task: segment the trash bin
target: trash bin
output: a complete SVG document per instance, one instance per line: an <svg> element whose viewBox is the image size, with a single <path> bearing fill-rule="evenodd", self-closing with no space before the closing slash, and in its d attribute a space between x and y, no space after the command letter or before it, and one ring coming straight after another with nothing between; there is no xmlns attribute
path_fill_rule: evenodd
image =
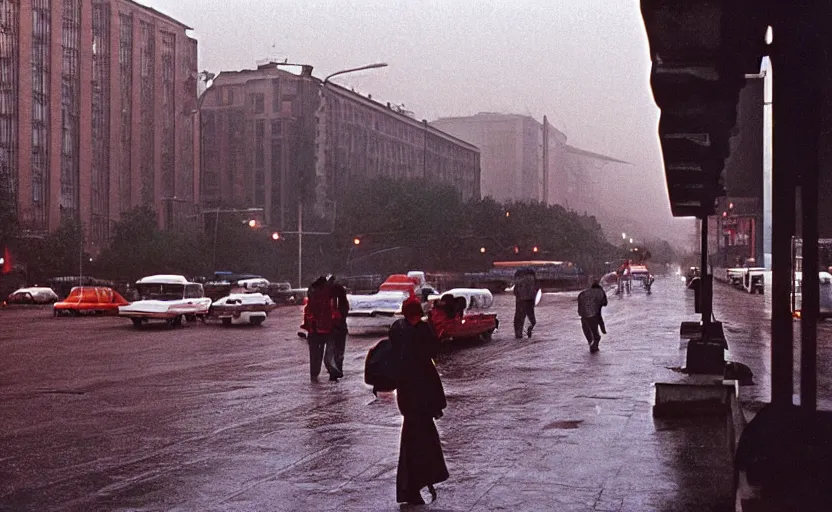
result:
<svg viewBox="0 0 832 512"><path fill-rule="evenodd" d="M686 356L686 369L688 373L703 374L723 375L725 368L724 352L728 347L725 339L723 327L721 322L711 322L703 327L704 331L700 339L693 339L689 341Z"/></svg>

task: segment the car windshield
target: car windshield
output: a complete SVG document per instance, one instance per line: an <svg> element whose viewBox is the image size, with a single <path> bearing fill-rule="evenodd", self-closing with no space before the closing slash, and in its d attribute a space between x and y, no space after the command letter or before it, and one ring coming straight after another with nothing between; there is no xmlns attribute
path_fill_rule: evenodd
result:
<svg viewBox="0 0 832 512"><path fill-rule="evenodd" d="M141 300L179 300L184 298L185 285L179 284L147 283L145 284L138 284L136 287Z"/></svg>

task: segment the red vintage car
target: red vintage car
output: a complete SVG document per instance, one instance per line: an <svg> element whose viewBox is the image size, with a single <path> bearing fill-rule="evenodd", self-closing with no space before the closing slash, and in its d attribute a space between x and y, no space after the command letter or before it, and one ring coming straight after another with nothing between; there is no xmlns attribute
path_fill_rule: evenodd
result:
<svg viewBox="0 0 832 512"><path fill-rule="evenodd" d="M470 313L466 311L468 305L463 297L456 297L457 302L455 306L443 304L441 300L434 301L434 305L429 314L428 319L441 341L450 341L455 339L472 338L481 338L488 341L499 326L497 315L492 313Z"/></svg>
<svg viewBox="0 0 832 512"><path fill-rule="evenodd" d="M55 316L67 315L74 316L84 313L93 314L112 314L117 315L119 306L130 304L119 293L108 287L75 287L71 291L68 297L62 301L55 303L53 309Z"/></svg>

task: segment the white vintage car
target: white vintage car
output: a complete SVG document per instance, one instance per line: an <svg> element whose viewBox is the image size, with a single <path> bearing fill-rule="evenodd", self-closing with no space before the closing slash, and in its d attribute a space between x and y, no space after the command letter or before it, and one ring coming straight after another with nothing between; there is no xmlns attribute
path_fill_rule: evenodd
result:
<svg viewBox="0 0 832 512"><path fill-rule="evenodd" d="M349 330L377 330L387 328L395 321L397 315L401 315L403 302L411 296L407 291L381 291L372 295L348 295L347 298L350 305L350 309L347 318L347 322Z"/></svg>
<svg viewBox="0 0 832 512"><path fill-rule="evenodd" d="M210 298L205 297L202 284L189 282L185 277L177 275L156 275L143 278L136 283L136 291L141 299L128 305L119 307L119 316L130 318L136 327L140 327L152 320L160 320L165 321L172 327L180 326L185 321L194 321L198 318L204 319L208 313L212 302Z"/></svg>
<svg viewBox="0 0 832 512"><path fill-rule="evenodd" d="M223 325L239 325L243 324L258 325L262 324L266 319L270 311L275 308L275 304L269 296L259 293L233 293L215 301L211 307L211 316L220 319Z"/></svg>
<svg viewBox="0 0 832 512"><path fill-rule="evenodd" d="M29 288L21 288L10 294L7 300L8 304L51 304L57 302L59 299L58 295L51 288L45 287L31 287Z"/></svg>

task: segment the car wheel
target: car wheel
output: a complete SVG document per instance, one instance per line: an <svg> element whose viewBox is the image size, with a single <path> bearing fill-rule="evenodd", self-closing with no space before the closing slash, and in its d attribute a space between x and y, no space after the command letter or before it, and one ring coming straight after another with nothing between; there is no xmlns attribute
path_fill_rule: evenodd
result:
<svg viewBox="0 0 832 512"><path fill-rule="evenodd" d="M179 327L182 326L183 322L183 315L177 315L169 321L169 325L173 328Z"/></svg>
<svg viewBox="0 0 832 512"><path fill-rule="evenodd" d="M232 319L230 318L222 318L221 321L223 326L231 326L232 323Z"/></svg>
<svg viewBox="0 0 832 512"><path fill-rule="evenodd" d="M143 323L142 319L140 318L132 318L131 320L135 328L141 328Z"/></svg>
<svg viewBox="0 0 832 512"><path fill-rule="evenodd" d="M188 322L196 322L197 318L198 317L194 314L189 314L191 315L186 315L186 317L185 317Z"/></svg>
<svg viewBox="0 0 832 512"><path fill-rule="evenodd" d="M257 326L261 325L264 321L266 317L262 317L258 316L259 317L252 317L250 320L250 324L253 325Z"/></svg>

